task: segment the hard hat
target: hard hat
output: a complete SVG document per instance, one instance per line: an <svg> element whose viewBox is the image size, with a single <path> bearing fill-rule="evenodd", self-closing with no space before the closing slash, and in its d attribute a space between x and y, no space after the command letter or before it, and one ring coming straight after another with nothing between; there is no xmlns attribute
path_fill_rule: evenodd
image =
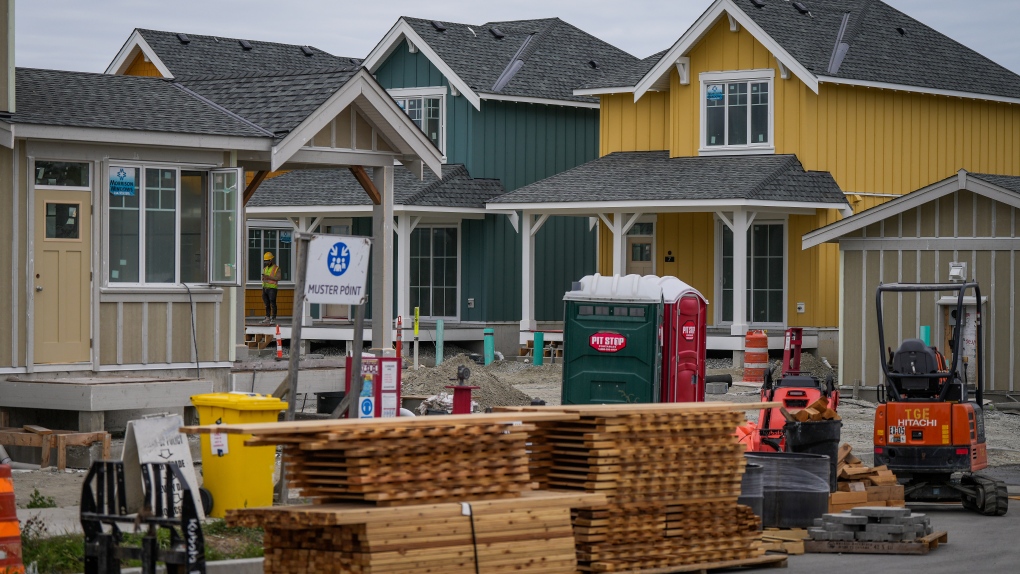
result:
<svg viewBox="0 0 1020 574"><path fill-rule="evenodd" d="M266 261L270 260L274 258L273 254L270 252L266 252L264 255L263 259Z"/></svg>

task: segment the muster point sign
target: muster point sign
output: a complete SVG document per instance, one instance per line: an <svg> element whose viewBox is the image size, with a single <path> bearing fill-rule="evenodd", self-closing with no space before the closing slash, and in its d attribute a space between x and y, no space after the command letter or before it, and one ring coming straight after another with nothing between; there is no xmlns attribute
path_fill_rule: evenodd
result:
<svg viewBox="0 0 1020 574"><path fill-rule="evenodd" d="M589 345L597 351L605 353L615 353L626 347L626 337L616 333L600 332L591 335L589 341Z"/></svg>
<svg viewBox="0 0 1020 574"><path fill-rule="evenodd" d="M306 299L311 303L353 305L363 304L367 297L366 286L368 265L371 248L371 241L365 237L351 237L328 235L317 235L310 240L309 245L305 292Z"/></svg>

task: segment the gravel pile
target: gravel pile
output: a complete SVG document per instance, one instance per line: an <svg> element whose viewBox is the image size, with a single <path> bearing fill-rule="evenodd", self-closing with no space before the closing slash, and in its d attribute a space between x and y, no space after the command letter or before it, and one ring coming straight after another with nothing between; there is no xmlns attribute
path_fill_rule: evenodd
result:
<svg viewBox="0 0 1020 574"><path fill-rule="evenodd" d="M515 388L500 372L506 362L494 363L488 367L479 366L465 354L446 358L439 367L423 367L417 370L410 369L404 370L402 384L402 395L432 396L444 392L451 392L445 386L455 384L458 367L464 365L472 371L468 384L481 387L473 392L473 398L482 409L495 406L527 405L531 404L531 396Z"/></svg>

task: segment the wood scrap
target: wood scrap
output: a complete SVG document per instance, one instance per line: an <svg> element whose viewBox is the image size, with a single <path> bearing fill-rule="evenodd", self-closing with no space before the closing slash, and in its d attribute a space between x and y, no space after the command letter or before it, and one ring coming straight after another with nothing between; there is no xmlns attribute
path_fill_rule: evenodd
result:
<svg viewBox="0 0 1020 574"><path fill-rule="evenodd" d="M874 468L865 466L858 457L853 455L851 445L844 443L839 449L837 468L838 481L837 492L830 494L829 513L838 512L862 506L884 506L894 501L897 506L903 506L904 489L893 472L884 466Z"/></svg>

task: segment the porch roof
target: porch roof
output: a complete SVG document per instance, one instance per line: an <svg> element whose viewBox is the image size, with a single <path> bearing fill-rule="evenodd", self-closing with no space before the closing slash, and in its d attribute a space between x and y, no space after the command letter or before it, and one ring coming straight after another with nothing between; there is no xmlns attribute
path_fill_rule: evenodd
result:
<svg viewBox="0 0 1020 574"><path fill-rule="evenodd" d="M795 155L684 157L670 158L667 151L613 153L491 200L487 205L490 209L512 209L543 213L559 213L588 214L613 211L667 212L672 211L714 211L744 208L790 212L808 209L838 209L847 213L850 208L841 189L828 172L805 171Z"/></svg>

